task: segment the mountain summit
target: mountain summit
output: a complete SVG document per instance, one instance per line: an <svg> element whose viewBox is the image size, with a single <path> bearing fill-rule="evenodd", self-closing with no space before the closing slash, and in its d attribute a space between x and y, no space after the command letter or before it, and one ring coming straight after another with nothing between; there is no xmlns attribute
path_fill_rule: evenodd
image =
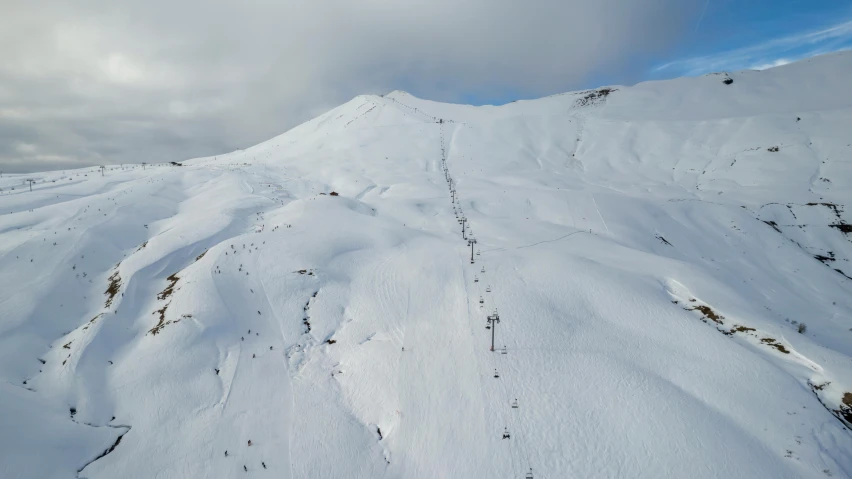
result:
<svg viewBox="0 0 852 479"><path fill-rule="evenodd" d="M799 478L852 477L852 139L852 52L824 56L765 71L746 71L582 91L497 106L444 105L400 92L360 96L265 143L229 154L178 162L0 176L0 476L19 478L130 478L247 477L306 478Z"/></svg>

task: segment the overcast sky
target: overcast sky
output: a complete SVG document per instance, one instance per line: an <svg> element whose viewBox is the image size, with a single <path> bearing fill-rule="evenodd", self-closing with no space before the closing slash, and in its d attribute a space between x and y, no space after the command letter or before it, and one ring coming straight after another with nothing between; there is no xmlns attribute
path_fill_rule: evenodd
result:
<svg viewBox="0 0 852 479"><path fill-rule="evenodd" d="M168 0L127 1L123 0L0 0L0 171L19 172L114 163L175 161L245 148L276 135L359 94L404 90L432 100L495 103L539 96L606 83L631 84L639 80L700 73L708 55L716 55L714 66L725 67L726 53L772 40L772 33L749 41L753 44L730 44L730 37L716 39L716 47L701 49L712 43L714 25L734 0L392 0ZM752 55L767 63L785 59L763 51ZM816 19L800 28L826 28Z"/></svg>

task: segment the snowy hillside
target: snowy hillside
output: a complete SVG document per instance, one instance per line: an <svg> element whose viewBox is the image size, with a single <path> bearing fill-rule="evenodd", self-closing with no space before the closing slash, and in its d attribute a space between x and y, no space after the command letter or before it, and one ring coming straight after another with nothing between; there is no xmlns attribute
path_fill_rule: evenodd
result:
<svg viewBox="0 0 852 479"><path fill-rule="evenodd" d="M243 151L181 163L0 176L0 477L7 478L564 478L852 478L852 54L843 52L760 72L749 71L570 93L495 108L430 103L402 92L357 98L268 142Z"/></svg>

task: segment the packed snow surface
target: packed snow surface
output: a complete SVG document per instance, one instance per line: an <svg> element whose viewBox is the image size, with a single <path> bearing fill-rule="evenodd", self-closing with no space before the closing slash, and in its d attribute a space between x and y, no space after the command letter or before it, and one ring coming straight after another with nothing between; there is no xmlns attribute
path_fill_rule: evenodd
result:
<svg viewBox="0 0 852 479"><path fill-rule="evenodd" d="M0 477L7 478L547 478L852 478L852 54L843 52L777 68L569 93L496 107L452 105L421 100L402 92L359 97L268 142L233 153L174 164L157 164L0 176Z"/></svg>

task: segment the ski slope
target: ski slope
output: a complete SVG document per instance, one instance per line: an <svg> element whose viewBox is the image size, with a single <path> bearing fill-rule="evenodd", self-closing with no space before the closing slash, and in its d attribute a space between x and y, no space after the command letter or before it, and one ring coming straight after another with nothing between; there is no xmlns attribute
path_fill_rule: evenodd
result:
<svg viewBox="0 0 852 479"><path fill-rule="evenodd" d="M247 150L175 163L111 167L0 176L0 478L158 478L217 477L336 478L852 478L852 215L852 55L847 51L759 72L747 71L570 93L496 107L441 104L402 93L360 96L309 122Z"/></svg>

